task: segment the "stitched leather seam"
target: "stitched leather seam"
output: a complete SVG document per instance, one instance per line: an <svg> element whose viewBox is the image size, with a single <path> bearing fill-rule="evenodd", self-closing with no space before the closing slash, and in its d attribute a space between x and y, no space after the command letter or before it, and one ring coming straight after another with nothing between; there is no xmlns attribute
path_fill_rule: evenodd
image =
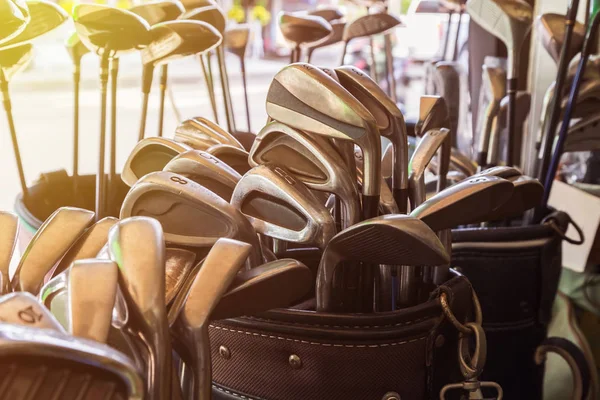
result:
<svg viewBox="0 0 600 400"><path fill-rule="evenodd" d="M433 316L428 317L424 317L410 321L393 324L383 325L357 325L353 326L341 325L313 324L307 324L295 322L284 322L272 319L267 319L252 317L242 317L245 319L258 321L263 322L280 324L292 326L312 327L333 328L358 329L374 329L394 327L402 326L406 326L424 321L430 319L434 319L439 317Z"/></svg>
<svg viewBox="0 0 600 400"><path fill-rule="evenodd" d="M224 389L215 385L212 385L212 388L227 394L241 399L252 400L252 398L233 392Z"/></svg>
<svg viewBox="0 0 600 400"><path fill-rule="evenodd" d="M212 325L209 326L212 328L230 332L266 338L270 339L274 339L298 343L311 345L315 346L330 347L357 348L374 348L395 346L410 343L416 342L427 338L427 336L423 336L418 338L413 339L399 342L391 343L378 344L368 345L360 345L338 344L324 343L305 341L306 340L293 339L279 336L267 335L258 333L239 330L235 330Z"/></svg>

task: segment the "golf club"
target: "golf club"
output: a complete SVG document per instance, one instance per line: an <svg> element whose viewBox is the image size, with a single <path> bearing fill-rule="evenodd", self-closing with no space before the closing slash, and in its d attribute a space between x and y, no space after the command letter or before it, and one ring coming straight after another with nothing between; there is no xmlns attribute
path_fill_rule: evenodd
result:
<svg viewBox="0 0 600 400"><path fill-rule="evenodd" d="M9 269L16 245L19 231L19 220L16 214L8 212L0 212L0 275L1 279L0 286L0 293L3 295L12 291L9 272Z"/></svg>
<svg viewBox="0 0 600 400"><path fill-rule="evenodd" d="M241 175L243 175L251 169L248 161L249 159L249 153L246 151L237 147L225 144L216 144L206 149L206 152L216 157L231 167Z"/></svg>
<svg viewBox="0 0 600 400"><path fill-rule="evenodd" d="M332 25L320 16L310 15L300 15L283 12L278 15L278 24L284 38L294 46L290 56L290 63L295 63L301 61L302 57L302 45L321 41L332 35Z"/></svg>

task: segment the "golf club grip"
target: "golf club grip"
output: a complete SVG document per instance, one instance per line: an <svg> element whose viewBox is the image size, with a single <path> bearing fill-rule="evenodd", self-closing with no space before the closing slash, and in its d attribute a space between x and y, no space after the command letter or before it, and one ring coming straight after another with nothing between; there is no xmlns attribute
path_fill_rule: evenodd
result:
<svg viewBox="0 0 600 400"><path fill-rule="evenodd" d="M376 217L378 215L379 201L380 198L379 195L362 195L363 217L364 220Z"/></svg>
<svg viewBox="0 0 600 400"><path fill-rule="evenodd" d="M516 96L517 90L518 78L515 77L507 80L507 94L508 98L507 121L507 133L506 146L507 152L506 165L513 166L514 162L514 145L516 110Z"/></svg>

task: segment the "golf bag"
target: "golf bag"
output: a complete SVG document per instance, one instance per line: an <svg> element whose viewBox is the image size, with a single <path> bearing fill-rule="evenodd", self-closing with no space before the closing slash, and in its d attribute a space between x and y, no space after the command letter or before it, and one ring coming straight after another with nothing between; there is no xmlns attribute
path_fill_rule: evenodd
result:
<svg viewBox="0 0 600 400"><path fill-rule="evenodd" d="M439 298L445 294L453 314L459 321L472 321L473 298L470 284L466 278L455 272L452 278L431 294L429 300L416 306L391 312L372 314L339 314L317 313L310 310L311 306L306 304L302 309L283 309L270 311L257 317L246 317L214 322L209 327L213 370L213 398L220 400L258 399L314 400L327 399L414 399L437 398L442 387L449 382L459 382L464 380L459 369L457 348L458 332L445 316Z"/></svg>
<svg viewBox="0 0 600 400"><path fill-rule="evenodd" d="M561 270L561 244L570 221L568 215L562 212L555 212L547 217L540 225L517 227L463 229L452 231L452 265L468 278L479 297L483 316L483 326L487 339L487 362L480 380L494 381L501 384L506 399L542 399L544 365L535 363L535 351L546 338Z"/></svg>

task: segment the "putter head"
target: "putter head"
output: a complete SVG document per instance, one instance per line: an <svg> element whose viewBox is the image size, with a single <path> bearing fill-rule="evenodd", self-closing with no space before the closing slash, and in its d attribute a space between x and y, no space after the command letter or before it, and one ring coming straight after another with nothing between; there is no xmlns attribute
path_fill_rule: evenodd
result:
<svg viewBox="0 0 600 400"><path fill-rule="evenodd" d="M25 250L14 274L12 284L15 291L25 291L36 294L42 285L45 276L94 221L95 214L87 210L71 207L61 207L54 212L40 227Z"/></svg>
<svg viewBox="0 0 600 400"><path fill-rule="evenodd" d="M118 219L113 217L105 217L86 230L69 249L52 272L51 277L54 277L66 270L70 267L72 263L79 260L95 258L101 250L107 244L109 230L118 222Z"/></svg>
<svg viewBox="0 0 600 400"><path fill-rule="evenodd" d="M445 100L442 96L426 95L420 98L419 116L415 128L415 132L416 136L423 136L428 131L432 129L446 128L450 129L449 120L449 111Z"/></svg>
<svg viewBox="0 0 600 400"><path fill-rule="evenodd" d="M222 40L221 34L212 26L204 22L196 21L177 20L158 23L152 26L150 30L151 41L141 52L142 61L143 65L151 65L156 66L170 62L174 60L209 51L219 45Z"/></svg>
<svg viewBox="0 0 600 400"><path fill-rule="evenodd" d="M6 50L0 50L0 68L2 71L4 81L10 82L13 77L29 65L33 59L34 53L33 46L29 43L21 46L10 48Z"/></svg>
<svg viewBox="0 0 600 400"><path fill-rule="evenodd" d="M111 325L112 313L115 302L118 280L118 267L114 262L107 260L87 259L73 262L68 275L67 291L69 320L69 331L73 336L93 340L102 343L106 343Z"/></svg>
<svg viewBox="0 0 600 400"><path fill-rule="evenodd" d="M181 153L192 150L191 146L178 142L174 140L161 137L149 137L139 141L129 155L126 161L121 174L121 178L128 186L132 186L142 177L150 172L161 171L169 161Z"/></svg>
<svg viewBox="0 0 600 400"><path fill-rule="evenodd" d="M132 7L128 10L138 15L147 21L150 26L167 21L172 21L180 17L185 11L183 4L178 0L153 0Z"/></svg>
<svg viewBox="0 0 600 400"><path fill-rule="evenodd" d="M343 36L343 41L348 42L356 38L370 36L385 33L395 28L403 25L401 21L396 17L385 12L379 12L381 13L369 14L361 17L351 22L346 24Z"/></svg>
<svg viewBox="0 0 600 400"><path fill-rule="evenodd" d="M565 21L565 15L550 13L545 13L536 18L535 27L538 35L544 48L552 58L557 65L560 60L560 56L563 45L564 34L566 26ZM571 38L570 48L567 53L567 60L572 60L575 55L581 51L585 37L585 26L579 22L575 21Z"/></svg>
<svg viewBox="0 0 600 400"><path fill-rule="evenodd" d="M249 161L252 166L272 163L278 165L287 165L290 173L302 182L309 188L313 190L337 194L344 205L345 219L350 225L359 221L360 217L359 197L356 183L351 180L343 160L329 142L323 138L300 131L278 122L274 121L266 125L257 135L250 153Z"/></svg>
<svg viewBox="0 0 600 400"><path fill-rule="evenodd" d="M80 65L81 60L84 55L90 52L90 51L83 43L76 32L72 32L72 33L65 41L65 47L68 53L71 58L74 65Z"/></svg>
<svg viewBox="0 0 600 400"><path fill-rule="evenodd" d="M117 264L119 271L119 284L128 309L129 316L128 329L141 339L149 354L150 373L147 379L148 392L151 397L169 398L171 391L171 374L163 372L171 367L171 345L168 327L165 297L165 245L163 231L159 222L155 219L144 217L133 217L123 219L110 229L108 241L109 257Z"/></svg>
<svg viewBox="0 0 600 400"><path fill-rule="evenodd" d="M30 21L30 17L27 8L21 10L12 0L2 0L0 3L0 13L3 22L0 28L0 48L4 43L9 41L22 32L26 27Z"/></svg>
<svg viewBox="0 0 600 400"><path fill-rule="evenodd" d="M168 172L155 172L145 176L133 186L123 201L120 218L142 215L155 218L163 225L165 241L171 244L194 248L210 248L221 237L236 239L251 244L257 251L251 258L252 265L260 265L259 248L256 233L247 218L233 206L208 189L183 176Z"/></svg>
<svg viewBox="0 0 600 400"><path fill-rule="evenodd" d="M0 294L4 295L12 291L10 280L9 269L16 245L19 231L19 220L17 215L10 212L0 211L0 275L1 279L0 286Z"/></svg>
<svg viewBox="0 0 600 400"><path fill-rule="evenodd" d="M196 257L195 253L187 250L174 248L166 248L166 257L165 270L166 278L165 287L166 285L165 300L168 307L181 289L195 264Z"/></svg>
<svg viewBox="0 0 600 400"><path fill-rule="evenodd" d="M278 16L278 24L283 36L287 41L297 45L316 42L322 40L327 37L332 33L332 28L329 22L320 16L300 15L284 12L280 12Z"/></svg>
<svg viewBox="0 0 600 400"><path fill-rule="evenodd" d="M32 294L25 292L17 292L0 296L0 319L3 325L0 331L4 331L5 324L11 324L25 326L31 328L46 330L51 330L63 333L67 333L63 327L46 307L37 300Z"/></svg>
<svg viewBox="0 0 600 400"><path fill-rule="evenodd" d="M128 357L109 346L95 342L70 336L63 333L20 326L4 325L0 331L0 345L1 353L0 360L3 376L19 377L15 379L7 379L3 388L3 393L9 394L11 399L25 399L21 395L26 387L34 397L49 398L53 397L63 399L76 397L81 399L100 398L117 398L141 400L145 395L143 381L139 371ZM43 374L44 380L40 375L40 369L53 372ZM11 371L13 375L6 375Z"/></svg>
<svg viewBox="0 0 600 400"><path fill-rule="evenodd" d="M231 167L241 175L243 175L251 169L249 162L249 153L246 151L237 147L225 144L217 144L205 149L207 153L211 154Z"/></svg>
<svg viewBox="0 0 600 400"><path fill-rule="evenodd" d="M436 235L425 223L420 220L406 215L397 214L376 217L359 223L339 233L332 238L324 252L318 269L316 289L317 299L317 311L333 312L343 308L342 301L336 292L342 289L334 286L339 279L334 279L335 272L341 262L345 261L364 262L361 268L375 268L375 264L396 265L432 266L449 264L450 259L444 247Z"/></svg>
<svg viewBox="0 0 600 400"><path fill-rule="evenodd" d="M25 44L55 29L64 23L68 18L68 14L58 5L50 1L44 0L30 0L25 3L29 10L30 20L25 28L17 35L1 44L0 47L4 50Z"/></svg>
<svg viewBox="0 0 600 400"><path fill-rule="evenodd" d="M101 55L107 52L110 56L117 57L122 53L143 48L150 42L149 30L150 26L143 18L132 12L125 10L98 4L76 4L73 9L73 18L76 30L83 44L96 54Z"/></svg>
<svg viewBox="0 0 600 400"><path fill-rule="evenodd" d="M323 249L335 233L335 223L329 212L317 199L302 182L298 181L284 168L273 164L257 166L244 175L236 187L231 200L231 204L247 216L258 233L278 239L298 243L313 244Z"/></svg>
<svg viewBox="0 0 600 400"><path fill-rule="evenodd" d="M337 82L319 69L308 64L296 63L285 67L276 74L267 93L267 114L274 119L292 127L331 138L351 141L359 145L363 150L365 161L365 181L363 187L363 207L369 209L377 207L381 176L380 169L381 149L380 138L374 118L364 106Z"/></svg>
<svg viewBox="0 0 600 400"><path fill-rule="evenodd" d="M226 18L225 14L221 8L217 5L210 5L206 6L192 9L183 14L180 19L200 21L206 22L212 26L223 36L226 26Z"/></svg>
<svg viewBox="0 0 600 400"><path fill-rule="evenodd" d="M240 142L232 135L213 122L203 117L197 117L188 119L179 124L175 131L175 139L180 142L185 143L198 150L206 150L207 148L216 144L227 144L236 147L240 149L244 149Z"/></svg>
<svg viewBox="0 0 600 400"><path fill-rule="evenodd" d="M509 54L509 58L515 58L515 62L508 61L508 65L515 69L508 72L508 78L511 79L517 76L517 64L516 60L522 44L531 28L533 16L533 11L531 5L521 0L467 0L466 9L472 19L483 28L497 37L506 45Z"/></svg>
<svg viewBox="0 0 600 400"><path fill-rule="evenodd" d="M509 178L514 186L511 196L488 216L488 221L493 221L514 218L520 216L526 211L541 204L544 191L543 185L536 179L522 175Z"/></svg>
<svg viewBox="0 0 600 400"><path fill-rule="evenodd" d="M330 22L331 28L331 33L327 36L322 39L315 42L310 43L307 47L310 51L320 48L328 46L342 41L344 30L347 23L343 20L339 20Z"/></svg>
<svg viewBox="0 0 600 400"><path fill-rule="evenodd" d="M325 7L327 8L322 8L314 10L308 12L308 15L320 17L331 23L333 21L338 20L343 18L344 16L340 9L335 7Z"/></svg>
<svg viewBox="0 0 600 400"><path fill-rule="evenodd" d="M512 193L513 185L510 181L494 176L475 176L446 189L430 198L412 211L410 215L423 221L434 231L456 228L457 226L487 221L490 214L508 200Z"/></svg>
<svg viewBox="0 0 600 400"><path fill-rule="evenodd" d="M226 292L222 297L212 313L211 319L216 320L231 318L243 315L250 316L273 309L288 307L303 298L313 287L314 278L310 269L300 262L292 259L281 259L261 265L248 271L242 271L236 276Z"/></svg>
<svg viewBox="0 0 600 400"><path fill-rule="evenodd" d="M224 37L224 43L225 49L233 54L237 55L239 58L244 59L246 50L250 35L250 27L246 24L241 24L230 28L226 29Z"/></svg>
<svg viewBox="0 0 600 400"><path fill-rule="evenodd" d="M192 150L180 154L167 163L163 170L184 176L205 187L227 201L230 200L235 187L241 178L241 175L232 168L209 153L197 150Z"/></svg>

